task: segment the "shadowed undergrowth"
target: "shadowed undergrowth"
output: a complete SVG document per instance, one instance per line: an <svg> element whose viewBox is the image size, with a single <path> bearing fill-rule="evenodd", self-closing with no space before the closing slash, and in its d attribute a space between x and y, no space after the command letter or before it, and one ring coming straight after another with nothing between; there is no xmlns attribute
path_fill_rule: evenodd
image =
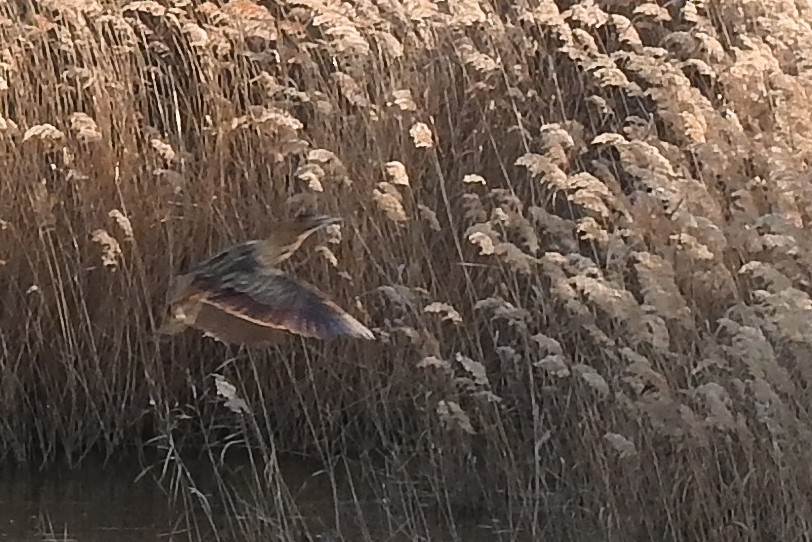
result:
<svg viewBox="0 0 812 542"><path fill-rule="evenodd" d="M165 477L186 505L222 508L220 538L296 540L298 529L286 523L292 503L275 467L277 454L302 453L321 462L328 473L371 486L384 533L414 540L459 539L462 525L498 518L507 539L786 540L802 537L809 527L811 341L809 119L810 8L802 2L740 0L529 2L321 2L113 2L43 0L3 4L0 60L0 454L22 463L80 462L90 452L114 457L131 448L159 450ZM153 336L169 277L228 243L266 235L271 220L304 209L341 215L345 223L309 244L286 268L328 292L379 336L375 343L305 341L292 337L278 347L258 352L229 348L192 332L163 341ZM253 500L235 499L227 482L207 498L189 498L194 481L181 458L203 454L219 480L224 455L247 453Z"/></svg>

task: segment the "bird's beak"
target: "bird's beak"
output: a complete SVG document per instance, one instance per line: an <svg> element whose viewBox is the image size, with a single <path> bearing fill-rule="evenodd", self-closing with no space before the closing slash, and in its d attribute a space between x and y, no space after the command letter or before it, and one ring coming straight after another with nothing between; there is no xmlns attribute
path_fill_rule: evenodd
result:
<svg viewBox="0 0 812 542"><path fill-rule="evenodd" d="M331 225L339 223L343 221L341 217L335 217L327 215L316 215L314 216L306 217L306 221L310 224L308 230L312 232L323 228Z"/></svg>

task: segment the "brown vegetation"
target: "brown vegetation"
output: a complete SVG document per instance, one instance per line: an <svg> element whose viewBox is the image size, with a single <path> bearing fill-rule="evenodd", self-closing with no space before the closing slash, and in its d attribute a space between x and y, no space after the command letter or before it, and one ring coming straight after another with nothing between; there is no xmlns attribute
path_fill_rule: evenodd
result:
<svg viewBox="0 0 812 542"><path fill-rule="evenodd" d="M280 504L274 455L293 451L321 459L329 472L355 472L372 481L388 520L386 530L417 540L448 540L464 522L501 517L514 539L597 540L794 540L809 532L812 428L807 388L812 381L811 219L809 72L812 7L783 0L587 0L351 2L312 0L265 2L134 1L122 7L98 0L22 0L5 4L0 37L0 451L21 462L77 460L95 449L115 456L131 445L162 449L179 485L189 482L180 457L201 449L217 466L222 448L251 452L257 508ZM193 333L159 341L154 334L170 276L227 244L264 235L271 219L304 208L344 216L344 224L294 260L311 259L301 277L325 289L377 334L379 341L320 343L291 339L269 350L236 351ZM235 522L233 531L292 541L294 532L277 506L275 521ZM446 535L430 535L430 523L443 524ZM242 504L219 497L237 515Z"/></svg>

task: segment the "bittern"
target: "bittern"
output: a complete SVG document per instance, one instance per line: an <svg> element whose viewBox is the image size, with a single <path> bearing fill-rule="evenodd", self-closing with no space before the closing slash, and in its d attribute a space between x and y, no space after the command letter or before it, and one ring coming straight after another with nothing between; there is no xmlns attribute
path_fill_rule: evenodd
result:
<svg viewBox="0 0 812 542"><path fill-rule="evenodd" d="M168 309L158 333L175 334L192 327L225 343L258 346L275 344L286 331L306 337L325 339L341 336L368 339L374 339L372 332L313 286L292 278L276 267L291 256L312 233L341 220L328 216L301 215L296 218L275 224L268 238L243 242L229 247L209 258L192 266L184 273L171 281L167 294Z"/></svg>

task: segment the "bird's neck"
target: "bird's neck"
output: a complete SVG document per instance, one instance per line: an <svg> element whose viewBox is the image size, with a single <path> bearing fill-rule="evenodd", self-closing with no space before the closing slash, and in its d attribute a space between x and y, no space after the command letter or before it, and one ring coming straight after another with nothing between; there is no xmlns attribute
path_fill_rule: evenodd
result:
<svg viewBox="0 0 812 542"><path fill-rule="evenodd" d="M293 253L301 243L287 244L282 244L272 239L266 239L257 244L257 259L267 266L275 266L280 264L290 258Z"/></svg>

